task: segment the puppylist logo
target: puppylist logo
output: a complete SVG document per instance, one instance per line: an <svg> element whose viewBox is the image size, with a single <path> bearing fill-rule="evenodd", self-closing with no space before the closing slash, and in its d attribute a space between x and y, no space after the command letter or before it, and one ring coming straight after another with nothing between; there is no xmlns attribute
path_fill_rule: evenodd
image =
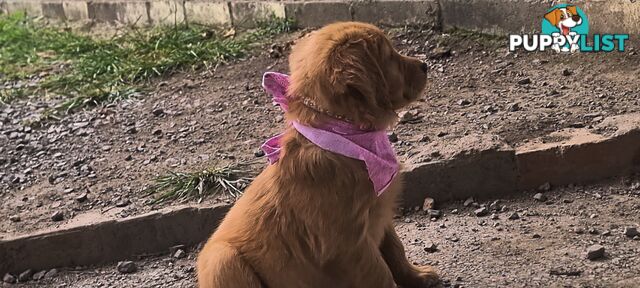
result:
<svg viewBox="0 0 640 288"><path fill-rule="evenodd" d="M553 49L557 52L610 52L616 50L621 52L625 51L625 43L629 38L629 34L595 34L590 37L588 34L589 28L589 24L587 16L581 9L574 5L568 4L559 4L547 11L542 20L541 34L525 35L509 35L509 51L513 52L520 47L527 51L544 51L549 48Z"/></svg>

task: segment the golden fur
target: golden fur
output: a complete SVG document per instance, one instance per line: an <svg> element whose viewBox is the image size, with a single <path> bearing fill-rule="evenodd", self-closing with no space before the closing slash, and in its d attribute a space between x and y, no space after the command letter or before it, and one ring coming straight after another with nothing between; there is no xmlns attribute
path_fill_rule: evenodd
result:
<svg viewBox="0 0 640 288"><path fill-rule="evenodd" d="M392 220L402 185L399 175L380 197L376 197L363 162L325 151L311 143L294 129L288 129L282 141L282 149L279 162L266 168L246 190L205 245L198 257L197 270L199 287L269 287L273 288L328 287L395 287L396 283L402 287L436 287L440 281L432 267L415 267L407 261L402 244L394 230ZM295 119L304 125L315 126L329 116L302 104L302 98L311 99L319 106L335 114L344 115L365 128L386 129L397 120L396 111L418 98L426 83L426 67L417 59L398 54L382 31L371 25L354 22L330 24L300 40L294 47L289 59L291 75L289 119Z"/></svg>

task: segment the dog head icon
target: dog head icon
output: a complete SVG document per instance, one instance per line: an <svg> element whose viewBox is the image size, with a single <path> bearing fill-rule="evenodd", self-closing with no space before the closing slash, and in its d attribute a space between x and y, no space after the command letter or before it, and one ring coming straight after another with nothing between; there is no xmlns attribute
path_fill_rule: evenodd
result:
<svg viewBox="0 0 640 288"><path fill-rule="evenodd" d="M545 14L545 19L549 21L553 26L558 28L562 35L568 35L572 28L582 24L582 17L578 13L576 6L567 6L563 8L557 8Z"/></svg>

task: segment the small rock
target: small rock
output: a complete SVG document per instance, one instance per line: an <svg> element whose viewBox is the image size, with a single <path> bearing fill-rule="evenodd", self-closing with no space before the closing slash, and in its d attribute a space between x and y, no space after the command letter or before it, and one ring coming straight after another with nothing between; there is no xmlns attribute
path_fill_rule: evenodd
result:
<svg viewBox="0 0 640 288"><path fill-rule="evenodd" d="M15 222L20 222L21 220L20 216L16 215L11 215L9 218L10 221Z"/></svg>
<svg viewBox="0 0 640 288"><path fill-rule="evenodd" d="M422 211L427 211L434 208L434 206L435 200L432 198L426 197L423 203Z"/></svg>
<svg viewBox="0 0 640 288"><path fill-rule="evenodd" d="M563 68L562 75L564 76L568 76L572 75L572 71L568 70L570 69L565 68L564 70Z"/></svg>
<svg viewBox="0 0 640 288"><path fill-rule="evenodd" d="M547 201L547 197L544 194L540 193L536 193L533 198L537 201L542 202L543 202Z"/></svg>
<svg viewBox="0 0 640 288"><path fill-rule="evenodd" d="M451 209L451 214L458 214L459 213L458 209L453 209L452 211Z"/></svg>
<svg viewBox="0 0 640 288"><path fill-rule="evenodd" d="M130 204L130 201L127 199L123 199L125 200L121 200L117 202L116 202L115 206L118 207L124 207Z"/></svg>
<svg viewBox="0 0 640 288"><path fill-rule="evenodd" d="M443 137L448 135L448 132L442 131L438 133L437 136L438 137L442 138Z"/></svg>
<svg viewBox="0 0 640 288"><path fill-rule="evenodd" d="M640 232L634 227L626 227L624 230L624 235L630 238L632 238L636 236L640 236Z"/></svg>
<svg viewBox="0 0 640 288"><path fill-rule="evenodd" d="M491 216L491 219L494 220L498 220L499 218L500 217L496 214L494 212Z"/></svg>
<svg viewBox="0 0 640 288"><path fill-rule="evenodd" d="M466 200L465 199L464 205L465 207L469 207L471 205L475 202L473 198L471 197L469 198Z"/></svg>
<svg viewBox="0 0 640 288"><path fill-rule="evenodd" d="M58 270L54 268L55 269L52 269L46 272L44 276L46 278L53 278L57 276L58 272Z"/></svg>
<svg viewBox="0 0 640 288"><path fill-rule="evenodd" d="M3 280L5 283L9 283L12 284L16 282L16 278L12 275L8 273L4 275Z"/></svg>
<svg viewBox="0 0 640 288"><path fill-rule="evenodd" d="M529 78L524 78L520 80L517 83L517 84L522 85L526 85L531 83L531 79Z"/></svg>
<svg viewBox="0 0 640 288"><path fill-rule="evenodd" d="M476 216L481 217L488 215L489 212L487 208L486 207L482 207L480 208L475 210L474 213Z"/></svg>
<svg viewBox="0 0 640 288"><path fill-rule="evenodd" d="M591 227L588 231L589 234L596 235L600 233L596 230L598 229L592 228Z"/></svg>
<svg viewBox="0 0 640 288"><path fill-rule="evenodd" d="M604 257L605 252L605 248L603 246L599 245L593 245L587 248L586 258L590 260L596 260Z"/></svg>
<svg viewBox="0 0 640 288"><path fill-rule="evenodd" d="M507 106L507 110L510 112L515 112L520 110L521 109L518 103L512 103Z"/></svg>
<svg viewBox="0 0 640 288"><path fill-rule="evenodd" d="M51 220L55 222L62 221L64 219L64 215L62 211L57 211L51 216Z"/></svg>
<svg viewBox="0 0 640 288"><path fill-rule="evenodd" d="M601 235L602 236L609 236L611 235L611 231L607 230L606 230L602 232Z"/></svg>
<svg viewBox="0 0 640 288"><path fill-rule="evenodd" d="M461 106L465 106L471 104L471 102L465 99L460 99L462 100L459 100L458 99L457 104Z"/></svg>
<svg viewBox="0 0 640 288"><path fill-rule="evenodd" d="M254 152L254 156L258 158L261 157L263 157L265 154L263 150L259 149Z"/></svg>
<svg viewBox="0 0 640 288"><path fill-rule="evenodd" d="M428 213L429 217L432 218L440 218L442 216L442 212L440 210L430 209L429 208Z"/></svg>
<svg viewBox="0 0 640 288"><path fill-rule="evenodd" d="M405 123L413 121L417 119L417 111L413 110L408 110L410 111L402 111L399 113L398 114L400 123Z"/></svg>
<svg viewBox="0 0 640 288"><path fill-rule="evenodd" d="M36 281L37 281L44 278L46 273L48 272L45 270L42 271L38 272L33 274L32 279Z"/></svg>
<svg viewBox="0 0 640 288"><path fill-rule="evenodd" d="M26 282L32 279L33 273L34 272L30 269L27 270L19 274L18 279L19 282Z"/></svg>
<svg viewBox="0 0 640 288"><path fill-rule="evenodd" d="M86 201L88 197L87 193L83 193L79 195L74 199L78 202L81 203L82 203Z"/></svg>
<svg viewBox="0 0 640 288"><path fill-rule="evenodd" d="M397 134L394 132L390 132L388 133L387 134L388 138L390 142L394 143L398 141L399 140Z"/></svg>
<svg viewBox="0 0 640 288"><path fill-rule="evenodd" d="M533 234L532 237L533 239L537 239L541 238L541 235L540 235L536 233L537 234Z"/></svg>
<svg viewBox="0 0 640 288"><path fill-rule="evenodd" d="M424 251L430 253L434 253L438 251L437 245L435 243L431 242L428 242L424 248Z"/></svg>
<svg viewBox="0 0 640 288"><path fill-rule="evenodd" d="M520 219L520 217L518 213L516 212L515 212L511 214L508 219L511 220L515 220Z"/></svg>
<svg viewBox="0 0 640 288"><path fill-rule="evenodd" d="M135 263L131 261L122 261L117 263L117 270L121 273L125 274L134 273L137 271L137 267Z"/></svg>
<svg viewBox="0 0 640 288"><path fill-rule="evenodd" d="M568 203L566 204L573 203L573 200L571 199L563 199L563 203Z"/></svg>
<svg viewBox="0 0 640 288"><path fill-rule="evenodd" d="M165 114L164 110L161 108L157 108L153 110L152 109L152 114L157 117L159 117Z"/></svg>
<svg viewBox="0 0 640 288"><path fill-rule="evenodd" d="M177 259L181 259L185 257L186 257L186 253L185 251L181 249L177 249L173 255L173 257Z"/></svg>
<svg viewBox="0 0 640 288"><path fill-rule="evenodd" d="M447 47L435 47L431 52L430 58L434 59L438 59L448 57L452 56L451 55L451 49Z"/></svg>

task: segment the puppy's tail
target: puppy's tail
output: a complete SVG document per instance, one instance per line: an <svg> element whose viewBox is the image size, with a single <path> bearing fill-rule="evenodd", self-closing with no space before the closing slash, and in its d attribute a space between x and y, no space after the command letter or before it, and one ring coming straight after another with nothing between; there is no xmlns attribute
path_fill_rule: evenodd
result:
<svg viewBox="0 0 640 288"><path fill-rule="evenodd" d="M263 288L265 287L259 277L253 270L250 265L243 260L236 249L226 243L207 243L198 256L197 267L198 284L200 288L226 288L230 287L239 288Z"/></svg>

